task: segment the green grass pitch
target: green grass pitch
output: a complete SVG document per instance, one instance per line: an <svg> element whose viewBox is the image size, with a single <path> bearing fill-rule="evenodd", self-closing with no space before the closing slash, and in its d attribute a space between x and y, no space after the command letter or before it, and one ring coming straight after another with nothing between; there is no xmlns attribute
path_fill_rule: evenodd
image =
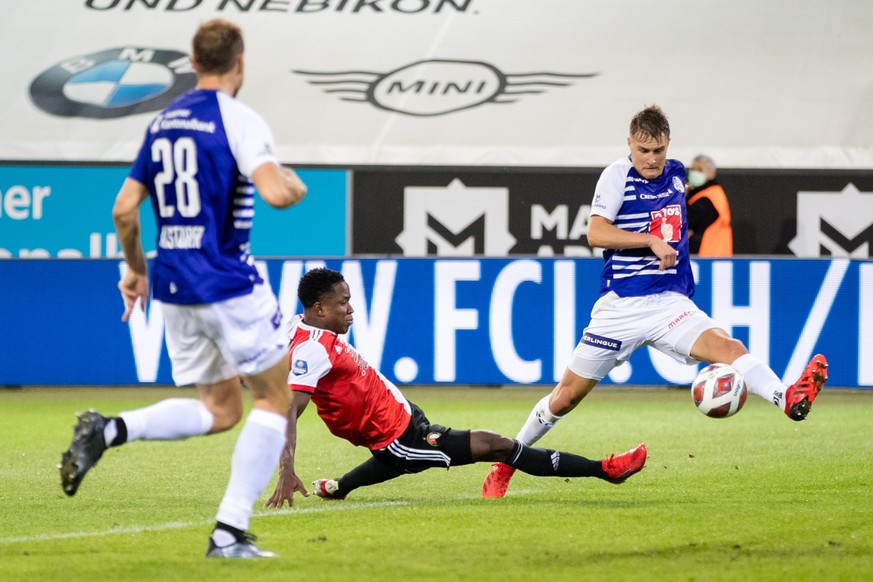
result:
<svg viewBox="0 0 873 582"><path fill-rule="evenodd" d="M687 390L598 388L538 444L598 458L645 442L651 451L646 469L620 486L593 479L538 478L517 474L505 499L480 499L479 495L487 464L424 472L353 492L345 502L298 496L293 509L269 510L263 507L275 481L264 492L251 523L261 546L280 555L278 559L253 561L207 560L203 556L217 506L226 484L236 430L222 435L173 443L139 442L108 452L71 499L62 494L55 466L68 443L75 412L92 407L108 415L173 396L194 396L194 390L158 388L49 388L0 391L0 580L307 580L316 581L471 580L872 580L873 568L873 391L824 390L806 422L793 423L774 407L752 396L738 416L711 420L694 409ZM431 421L459 428L488 428L514 437L535 401L550 388L405 388L406 395L424 409ZM300 422L297 470L303 481L339 476L369 454L331 436L310 405Z"/></svg>

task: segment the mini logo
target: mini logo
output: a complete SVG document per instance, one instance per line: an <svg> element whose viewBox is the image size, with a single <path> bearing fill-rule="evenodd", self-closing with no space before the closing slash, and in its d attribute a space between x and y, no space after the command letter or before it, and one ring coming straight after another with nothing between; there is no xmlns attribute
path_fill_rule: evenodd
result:
<svg viewBox="0 0 873 582"><path fill-rule="evenodd" d="M167 106L172 100L196 86L196 76L185 53L177 51L137 47L121 47L67 59L40 74L30 85L30 96L35 105L47 113L63 117L114 118L160 110Z"/></svg>
<svg viewBox="0 0 873 582"><path fill-rule="evenodd" d="M304 360L299 359L295 360L292 369L292 373L297 376L305 375L308 371L308 363Z"/></svg>
<svg viewBox="0 0 873 582"><path fill-rule="evenodd" d="M680 180L678 176L673 176L672 180L673 184L673 188L678 192L684 192L685 188L683 183L682 180Z"/></svg>
<svg viewBox="0 0 873 582"><path fill-rule="evenodd" d="M571 86L576 79L595 77L599 73L573 74L547 72L505 73L492 64L480 61L431 59L414 62L386 73L371 71L340 71L332 72L296 70L291 72L307 77L309 84L323 86L325 92L335 94L343 101L368 103L380 109L418 117L440 116L490 103L501 104L514 103L524 95L545 93L549 88Z"/></svg>
<svg viewBox="0 0 873 582"><path fill-rule="evenodd" d="M395 240L407 256L470 256L474 255L505 256L516 243L516 238L509 233L509 193L506 188L494 187L482 187L468 188L457 177L445 187L408 187L404 189L403 230Z"/></svg>
<svg viewBox="0 0 873 582"><path fill-rule="evenodd" d="M851 182L841 192L798 192L797 201L797 235L788 245L791 251L798 257L818 257L825 256L862 258L873 257L873 214L870 210L873 199L873 192L860 192Z"/></svg>
<svg viewBox="0 0 873 582"><path fill-rule="evenodd" d="M594 347L615 351L619 351L621 347L622 343L621 341L586 332L583 334L581 342Z"/></svg>
<svg viewBox="0 0 873 582"><path fill-rule="evenodd" d="M442 434L438 432L431 432L427 434L425 439L427 443L434 447L438 446L438 441Z"/></svg>

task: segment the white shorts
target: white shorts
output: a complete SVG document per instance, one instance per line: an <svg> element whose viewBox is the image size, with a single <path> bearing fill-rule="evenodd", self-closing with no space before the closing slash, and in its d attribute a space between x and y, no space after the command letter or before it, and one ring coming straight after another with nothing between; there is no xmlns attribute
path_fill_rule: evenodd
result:
<svg viewBox="0 0 873 582"><path fill-rule="evenodd" d="M252 293L210 304L194 305L182 305L162 303L168 351L172 363L173 379L177 385L212 384L240 375L254 375L269 369L288 355L288 340L282 324L282 317L276 298L264 284L255 285Z"/></svg>
<svg viewBox="0 0 873 582"><path fill-rule="evenodd" d="M697 362L690 355L693 345L702 333L718 326L711 318L697 307L688 297L673 291L638 297L621 297L610 291L594 304L591 314L591 319L574 351L568 366L569 370L582 377L600 381L616 366L627 360L635 350L643 345L650 345L680 362L690 364Z"/></svg>

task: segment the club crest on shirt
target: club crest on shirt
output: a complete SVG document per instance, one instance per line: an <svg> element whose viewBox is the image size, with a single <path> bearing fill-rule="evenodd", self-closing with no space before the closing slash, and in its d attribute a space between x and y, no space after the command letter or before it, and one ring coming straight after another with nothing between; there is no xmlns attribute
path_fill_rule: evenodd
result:
<svg viewBox="0 0 873 582"><path fill-rule="evenodd" d="M292 369L292 373L297 376L299 376L308 373L308 364L305 360L299 359L294 361Z"/></svg>
<svg viewBox="0 0 873 582"><path fill-rule="evenodd" d="M684 192L685 188L683 183L679 178L678 176L673 176L672 181L673 182L673 186L676 190L678 192Z"/></svg>
<svg viewBox="0 0 873 582"><path fill-rule="evenodd" d="M442 433L434 431L427 434L425 438L426 442L432 446L438 446L438 440L442 435Z"/></svg>

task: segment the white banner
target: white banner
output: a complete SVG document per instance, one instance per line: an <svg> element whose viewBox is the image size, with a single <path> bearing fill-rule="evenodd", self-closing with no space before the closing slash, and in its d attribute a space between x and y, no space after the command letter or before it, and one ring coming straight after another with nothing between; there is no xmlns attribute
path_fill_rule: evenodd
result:
<svg viewBox="0 0 873 582"><path fill-rule="evenodd" d="M0 21L0 50L4 56L4 87L0 95L0 160L131 161L151 114L194 83L187 61L191 36L201 21L222 16L241 24L246 35L247 81L239 97L264 115L275 130L279 156L285 163L343 165L378 164L525 166L604 166L624 153L629 117L649 103L662 105L673 127L672 157L686 160L703 151L724 167L809 168L873 168L873 118L869 94L873 81L873 3L856 0L665 0L661 2L584 0L40 0L3 3Z"/></svg>

